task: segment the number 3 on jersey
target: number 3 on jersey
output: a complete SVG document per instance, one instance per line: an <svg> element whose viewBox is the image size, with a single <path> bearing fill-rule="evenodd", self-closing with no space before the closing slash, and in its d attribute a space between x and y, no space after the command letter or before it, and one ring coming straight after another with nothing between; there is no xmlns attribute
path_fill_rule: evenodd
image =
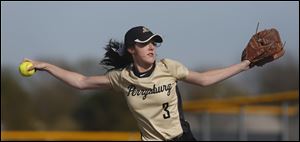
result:
<svg viewBox="0 0 300 142"><path fill-rule="evenodd" d="M164 103L162 106L164 110L164 111L167 113L163 114L163 118L166 119L170 118L170 113L168 109L169 105L169 103Z"/></svg>

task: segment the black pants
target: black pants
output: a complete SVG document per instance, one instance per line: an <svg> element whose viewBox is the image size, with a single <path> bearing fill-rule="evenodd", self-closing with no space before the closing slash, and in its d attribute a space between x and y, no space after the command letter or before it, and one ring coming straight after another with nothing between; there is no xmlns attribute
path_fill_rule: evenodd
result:
<svg viewBox="0 0 300 142"><path fill-rule="evenodd" d="M186 133L185 131L181 136L176 137L168 141L197 141L194 137L192 133L190 132Z"/></svg>

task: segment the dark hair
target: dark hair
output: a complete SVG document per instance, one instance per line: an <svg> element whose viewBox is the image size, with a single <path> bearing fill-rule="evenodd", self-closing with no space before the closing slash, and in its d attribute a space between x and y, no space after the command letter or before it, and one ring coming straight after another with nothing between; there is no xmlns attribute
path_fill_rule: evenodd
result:
<svg viewBox="0 0 300 142"><path fill-rule="evenodd" d="M124 68L132 63L133 61L131 54L125 49L123 49L124 51L122 52L124 52L122 56L118 53L118 50L120 50L120 48L124 48L124 43L116 41L117 40L110 39L108 43L105 47L106 52L104 57L101 61L100 64L102 64L106 66L109 66L109 68L105 67L107 70L107 72L111 71L111 70Z"/></svg>

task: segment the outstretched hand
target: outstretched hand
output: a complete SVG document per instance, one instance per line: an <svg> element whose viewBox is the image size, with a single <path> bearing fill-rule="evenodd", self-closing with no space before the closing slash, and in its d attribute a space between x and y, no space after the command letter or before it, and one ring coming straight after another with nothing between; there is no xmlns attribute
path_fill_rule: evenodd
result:
<svg viewBox="0 0 300 142"><path fill-rule="evenodd" d="M242 52L241 61L248 60L251 62L250 67L251 68L255 66L263 66L263 65L271 62L278 59L283 56L285 52L284 47L285 44L282 43L279 32L274 28L270 28L272 29L266 29L255 34L251 37L247 45Z"/></svg>
<svg viewBox="0 0 300 142"><path fill-rule="evenodd" d="M24 58L22 62L28 61L32 63L34 65L29 68L28 67L28 71L30 71L34 69L39 70L43 70L47 67L47 63L34 60L28 59L29 58Z"/></svg>

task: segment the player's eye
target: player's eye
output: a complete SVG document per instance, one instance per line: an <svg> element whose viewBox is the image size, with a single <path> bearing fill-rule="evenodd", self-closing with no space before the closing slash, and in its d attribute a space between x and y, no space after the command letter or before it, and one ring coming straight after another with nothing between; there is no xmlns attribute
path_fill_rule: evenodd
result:
<svg viewBox="0 0 300 142"><path fill-rule="evenodd" d="M153 45L157 47L160 47L161 43L153 42L152 43Z"/></svg>

